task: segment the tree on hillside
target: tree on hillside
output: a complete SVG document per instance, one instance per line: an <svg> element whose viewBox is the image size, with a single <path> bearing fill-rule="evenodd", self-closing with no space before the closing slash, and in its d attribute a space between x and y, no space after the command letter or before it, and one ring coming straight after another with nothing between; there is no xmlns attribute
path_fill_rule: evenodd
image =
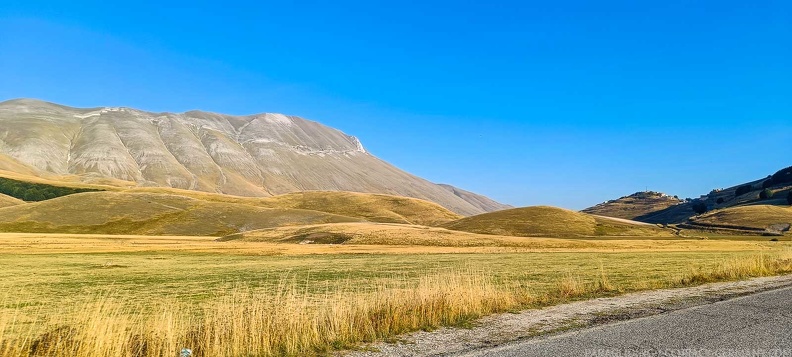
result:
<svg viewBox="0 0 792 357"><path fill-rule="evenodd" d="M76 193L101 191L100 190L55 186L46 184L21 181L0 177L0 193L26 201L41 201Z"/></svg>
<svg viewBox="0 0 792 357"><path fill-rule="evenodd" d="M745 185L738 187L735 192L735 196L740 196L749 193L749 192L753 191L753 187L750 185Z"/></svg>
<svg viewBox="0 0 792 357"><path fill-rule="evenodd" d="M708 210L707 206L705 202L701 200L696 200L698 201L693 202L692 207L693 211L698 214L702 214L704 213Z"/></svg>
<svg viewBox="0 0 792 357"><path fill-rule="evenodd" d="M772 179L775 184L788 183L792 183L792 167L787 167L787 168L780 170L773 175L772 174Z"/></svg>
<svg viewBox="0 0 792 357"><path fill-rule="evenodd" d="M773 197L773 192L769 189L765 189L761 191L759 195L759 198L763 200L769 199Z"/></svg>
<svg viewBox="0 0 792 357"><path fill-rule="evenodd" d="M790 205L792 205L792 191L790 191L787 196L787 203Z"/></svg>

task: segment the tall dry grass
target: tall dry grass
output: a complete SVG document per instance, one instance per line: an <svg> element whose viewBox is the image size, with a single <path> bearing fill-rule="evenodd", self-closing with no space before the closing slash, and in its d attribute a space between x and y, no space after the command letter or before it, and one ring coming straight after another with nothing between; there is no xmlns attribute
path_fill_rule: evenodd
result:
<svg viewBox="0 0 792 357"><path fill-rule="evenodd" d="M308 293L298 288L298 284L286 283L267 296L241 290L207 304L198 311L191 311L177 304L165 305L146 315L109 297L103 297L92 303L78 308L83 313L63 314L72 318L33 322L16 333L12 333L16 317L5 314L0 319L0 356L49 356L102 357L174 356L183 348L191 348L194 356L261 356L302 355L352 347L358 343L396 335L404 332L462 323L494 312L503 311L528 303L532 298L521 289L505 287L483 273L471 271L453 271L424 277L406 287L406 282L383 283L370 292L335 290L320 295Z"/></svg>
<svg viewBox="0 0 792 357"><path fill-rule="evenodd" d="M479 271L468 270L444 272L409 281L405 279L380 284L372 290L363 292L340 288L320 294L301 289L299 284L286 281L267 295L238 288L234 293L216 299L197 309L168 303L145 312L108 296L102 296L70 313L66 311L48 320L26 321L23 316L6 312L0 315L0 355L9 357L52 356L91 357L122 357L177 356L181 348L191 348L194 356L289 356L319 354L334 350L354 347L360 343L394 336L405 332L466 323L487 314L636 289L640 282L630 287L619 287L610 282L603 267L595 276L586 278L569 274L559 280L554 288L540 295L533 295L523 286L500 281ZM792 272L792 254L771 257L762 255L726 261L711 269L696 269L677 280L663 282L662 286L677 286Z"/></svg>
<svg viewBox="0 0 792 357"><path fill-rule="evenodd" d="M713 268L706 269L701 267L691 268L691 271L681 279L680 284L683 285L700 284L719 281L730 280L736 280L754 277L770 276L788 273L792 273L792 251L787 250L779 254L770 256L765 254L760 254L752 256L740 258L735 258L723 261Z"/></svg>

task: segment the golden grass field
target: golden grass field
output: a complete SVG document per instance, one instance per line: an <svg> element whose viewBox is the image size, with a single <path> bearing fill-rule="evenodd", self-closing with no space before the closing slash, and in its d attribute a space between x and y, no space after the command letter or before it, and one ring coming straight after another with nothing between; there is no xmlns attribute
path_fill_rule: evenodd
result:
<svg viewBox="0 0 792 357"><path fill-rule="evenodd" d="M213 237L167 237L48 234L0 234L0 302L0 356L171 356L183 347L193 348L197 356L264 356L322 354L409 331L464 324L487 314L549 305L569 300L641 290L792 272L792 244L786 241L726 239L655 239L620 237L612 239L567 239L458 235L469 243L450 246L434 244L414 245L420 234L400 240L404 225L353 224L362 232L395 226L396 232L384 242L360 240L339 245L285 243L259 237L218 241Z"/></svg>
<svg viewBox="0 0 792 357"><path fill-rule="evenodd" d="M181 348L192 348L196 357L279 356L323 355L416 330L468 324L485 315L626 292L770 275L792 273L792 244L789 237L725 236L710 232L680 231L549 207L528 207L463 218L432 202L386 195L343 192L308 192L269 197L242 197L164 188L129 188L121 182L83 182L59 177L35 179L42 183L65 182L75 186L101 188L107 192L80 193L36 203L23 203L0 196L0 228L0 236L0 356L139 357L176 355ZM767 212L753 212L758 207L715 219L751 221ZM787 219L782 207L771 220Z"/></svg>

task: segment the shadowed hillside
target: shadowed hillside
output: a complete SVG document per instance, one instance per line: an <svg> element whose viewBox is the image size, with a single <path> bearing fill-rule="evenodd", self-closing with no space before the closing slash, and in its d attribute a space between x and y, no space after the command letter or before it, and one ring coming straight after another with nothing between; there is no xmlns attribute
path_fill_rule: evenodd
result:
<svg viewBox="0 0 792 357"><path fill-rule="evenodd" d="M484 234L530 237L538 236L553 237L619 236L663 236L670 235L670 232L648 224L591 215L553 207L539 206L513 209L490 213L464 218L440 226L453 230Z"/></svg>

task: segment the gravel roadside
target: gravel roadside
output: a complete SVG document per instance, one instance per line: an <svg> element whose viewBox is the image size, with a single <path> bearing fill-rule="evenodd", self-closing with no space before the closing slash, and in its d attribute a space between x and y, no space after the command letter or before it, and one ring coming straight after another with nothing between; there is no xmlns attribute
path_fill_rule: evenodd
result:
<svg viewBox="0 0 792 357"><path fill-rule="evenodd" d="M401 336L398 343L377 343L365 346L365 350L339 353L340 356L357 357L403 356L447 356L503 344L532 337L565 331L658 314L729 299L735 297L788 286L792 286L792 275L758 278L743 281L715 283L686 288L666 289L626 294L621 296L581 301L515 313L498 314L480 319L473 328L444 328L429 332L418 332Z"/></svg>

